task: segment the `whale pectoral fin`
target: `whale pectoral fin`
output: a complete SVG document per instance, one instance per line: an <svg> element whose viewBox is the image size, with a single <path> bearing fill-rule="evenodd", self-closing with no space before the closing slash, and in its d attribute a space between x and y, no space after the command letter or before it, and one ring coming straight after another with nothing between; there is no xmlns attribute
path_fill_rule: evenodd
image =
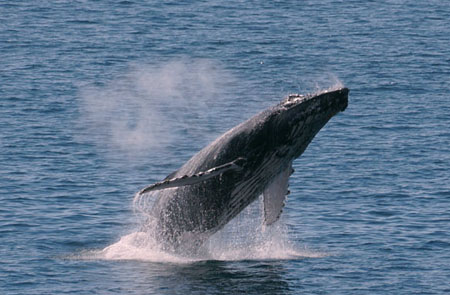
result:
<svg viewBox="0 0 450 295"><path fill-rule="evenodd" d="M281 172L265 189L263 193L264 199L264 225L270 225L278 220L282 212L284 206L286 197L289 193L288 188L288 183L289 177L292 173L292 168L289 164L288 168Z"/></svg>
<svg viewBox="0 0 450 295"><path fill-rule="evenodd" d="M163 189L195 184L199 183L224 173L231 170L238 171L242 170L244 165L246 161L244 158L238 158L231 162L200 172L190 176L186 175L176 178L168 178L172 175L169 175L165 180L156 183L145 188L138 192L138 196L139 195L152 191L161 190Z"/></svg>

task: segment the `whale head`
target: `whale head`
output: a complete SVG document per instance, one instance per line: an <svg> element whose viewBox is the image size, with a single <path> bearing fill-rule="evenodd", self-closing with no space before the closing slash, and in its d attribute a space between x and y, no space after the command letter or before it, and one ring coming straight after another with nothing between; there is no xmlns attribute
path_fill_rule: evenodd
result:
<svg viewBox="0 0 450 295"><path fill-rule="evenodd" d="M320 91L319 93L303 95L299 94L291 94L280 103L280 106L282 106L287 110L293 110L296 112L305 111L307 107L314 108L315 111L317 107L321 107L323 111L324 110L336 110L336 113L340 111L344 111L348 104L348 97L349 89L344 87L337 89Z"/></svg>
<svg viewBox="0 0 450 295"><path fill-rule="evenodd" d="M340 89L323 91L315 94L302 95L294 94L290 95L282 101L275 109L272 119L273 134L276 138L279 148L284 147L288 148L291 158L296 158L300 156L314 137L329 120L338 113L343 111L347 108L349 88L338 88Z"/></svg>

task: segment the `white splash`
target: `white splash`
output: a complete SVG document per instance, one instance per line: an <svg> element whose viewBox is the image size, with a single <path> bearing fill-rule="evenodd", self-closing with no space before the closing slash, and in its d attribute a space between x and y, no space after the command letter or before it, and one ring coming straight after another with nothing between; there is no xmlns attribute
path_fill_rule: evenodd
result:
<svg viewBox="0 0 450 295"><path fill-rule="evenodd" d="M289 239L287 228L281 220L267 228L262 225L262 218L254 218L262 215L259 208L261 199L246 209L222 230L215 234L205 243L204 248L195 255L178 255L162 251L157 243L148 232L135 232L124 236L117 242L99 251L92 251L84 255L84 259L129 260L145 261L163 263L189 263L207 260L233 261L250 260L285 260L307 258L317 258L327 256L326 253L309 250L297 244Z"/></svg>

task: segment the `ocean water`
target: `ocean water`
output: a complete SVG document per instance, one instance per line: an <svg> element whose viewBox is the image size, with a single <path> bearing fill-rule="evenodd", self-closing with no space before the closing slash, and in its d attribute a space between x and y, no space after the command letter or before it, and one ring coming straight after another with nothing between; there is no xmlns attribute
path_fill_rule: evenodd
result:
<svg viewBox="0 0 450 295"><path fill-rule="evenodd" d="M450 294L450 4L445 1L276 1L270 2L249 1L3 1L0 6L0 294L440 294ZM202 257L176 257L155 250L140 229L142 218L133 209L133 193L173 172L202 147L228 129L292 93L306 93L325 89L340 83L351 89L348 109L331 120L294 164L295 172L290 179L290 194L282 218L273 228L261 229L259 200L210 240Z"/></svg>

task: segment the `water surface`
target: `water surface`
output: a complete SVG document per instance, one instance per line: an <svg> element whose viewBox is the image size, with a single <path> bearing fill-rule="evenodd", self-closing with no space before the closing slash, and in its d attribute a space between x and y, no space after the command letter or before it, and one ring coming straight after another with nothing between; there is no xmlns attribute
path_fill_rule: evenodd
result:
<svg viewBox="0 0 450 295"><path fill-rule="evenodd" d="M206 1L138 3L134 1L34 1L0 4L0 260L0 289L3 294L232 294L445 294L450 292L450 240L448 232L450 221L450 111L448 93L450 86L449 5L444 1L418 3L411 1L323 1L278 1L271 3ZM136 233L140 227L131 207L135 191L166 176L221 133L293 92L311 92L331 86L338 80L351 89L349 108L326 125L300 159L294 162L295 173L291 178L289 199L277 232L266 234L267 242L261 242L253 216L259 207L257 203L215 238L211 259L188 261L146 259L152 254L117 251L111 259L92 255ZM249 229L254 235L243 238ZM116 259L128 254L130 259Z"/></svg>

